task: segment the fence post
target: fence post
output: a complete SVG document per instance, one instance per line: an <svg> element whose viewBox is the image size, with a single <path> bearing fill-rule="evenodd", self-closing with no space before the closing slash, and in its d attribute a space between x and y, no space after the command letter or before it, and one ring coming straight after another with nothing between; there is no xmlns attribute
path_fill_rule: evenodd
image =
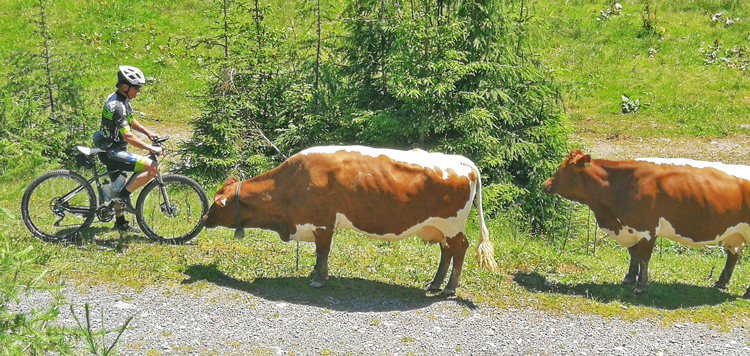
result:
<svg viewBox="0 0 750 356"><path fill-rule="evenodd" d="M587 228L587 232L586 249L586 254L588 255L589 250L590 232L590 220L591 212L590 208L588 208L587 221L587 225L586 223Z"/></svg>

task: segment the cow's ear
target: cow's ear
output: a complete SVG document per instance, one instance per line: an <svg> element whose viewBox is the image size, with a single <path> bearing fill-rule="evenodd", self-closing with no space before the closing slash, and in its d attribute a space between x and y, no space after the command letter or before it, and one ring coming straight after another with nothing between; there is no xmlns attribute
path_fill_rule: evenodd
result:
<svg viewBox="0 0 750 356"><path fill-rule="evenodd" d="M571 163L577 165L584 165L590 163L591 159L590 155L586 154L579 150L575 150L571 155Z"/></svg>
<svg viewBox="0 0 750 356"><path fill-rule="evenodd" d="M228 200L228 199L225 195L221 195L217 194L214 198L214 203L220 207L225 207Z"/></svg>
<svg viewBox="0 0 750 356"><path fill-rule="evenodd" d="M228 193L228 187L238 182L238 179L233 177L229 177L215 195L214 200L217 201L216 197L221 194L225 194Z"/></svg>

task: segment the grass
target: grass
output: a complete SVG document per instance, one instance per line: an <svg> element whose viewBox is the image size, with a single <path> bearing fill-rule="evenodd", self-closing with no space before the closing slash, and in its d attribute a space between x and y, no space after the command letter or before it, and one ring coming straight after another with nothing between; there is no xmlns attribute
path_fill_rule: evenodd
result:
<svg viewBox="0 0 750 356"><path fill-rule="evenodd" d="M747 48L750 44L750 5L739 0L651 1L654 32L643 31L644 0L621 0L622 12L603 21L599 12L610 7L610 0L537 0L523 2L532 16L526 23L529 44L534 51L530 55L539 59L562 85L570 123L576 130L605 135L611 133L627 133L635 136L714 137L748 133L742 126L750 114L750 81L746 72L736 68L744 60L726 50ZM219 12L214 3L192 0L176 2L161 0L77 0L47 3L47 15L56 53L74 53L80 57L87 104L98 108L104 97L113 91L115 67L125 63L140 67L154 82L144 88L135 108L145 116L144 124L154 121L184 124L200 112L200 97L211 75L202 66L206 58L221 49L188 48L179 40L210 35ZM0 0L0 57L16 51L40 52L40 39L32 22L38 18L37 0ZM271 26L304 33L300 2L272 0L267 19ZM707 52L716 40L722 48L718 53L736 65L733 69L719 59L716 64L706 66L701 49ZM622 94L646 104L637 113L622 115L620 107ZM710 20L717 12L738 20L730 27ZM5 66L0 69L0 78L10 69ZM520 3L511 1L508 6L516 8Z"/></svg>
<svg viewBox="0 0 750 356"><path fill-rule="evenodd" d="M656 34L643 36L643 21L644 1L619 1L623 7L622 14L601 21L600 11L609 7L609 1L574 1L537 1L533 11L535 15L529 25L534 47L538 49L541 58L563 85L571 124L579 131L589 131L601 135L609 133L627 133L638 136L683 136L716 137L748 132L741 128L750 112L750 83L746 72L720 64L705 66L701 49L707 50L717 40L723 48L720 56L725 57L725 50L737 47L747 47L750 28L750 7L738 1L652 1L652 13L656 13ZM623 115L620 111L621 94L648 104L635 114ZM730 26L712 22L709 15L721 12L741 20Z"/></svg>
<svg viewBox="0 0 750 356"><path fill-rule="evenodd" d="M426 296L422 288L432 279L439 257L437 246L424 245L414 237L395 244L367 239L350 231L337 232L330 260L331 277L325 289L314 289L307 286L315 258L313 244L300 244L300 269L296 268L296 244L281 242L276 234L251 229L244 240L233 240L233 231L226 229L206 230L188 245L176 246L154 243L141 236L117 234L108 230L110 223L103 225L96 235L75 245L44 243L32 237L23 224L17 211L25 180L1 178L0 191L0 226L7 232L2 236L18 249L31 245L39 254L39 265L53 271L50 277L76 281L78 286L99 285L129 286L137 290L156 285L166 285L198 293L213 286L228 287L255 298L313 305L332 310L363 311L396 311L420 308L444 299L439 296ZM568 238L533 236L516 225L517 217L510 215L487 219L501 271L491 273L478 267L475 258L467 258L457 299L469 312L481 303L503 308L531 308L553 313L583 313L633 320L646 319L669 324L679 322L702 322L723 329L744 325L749 319L750 302L739 298L750 281L750 273L744 259L739 263L729 290L721 291L711 288L724 263L724 252L715 248L689 249L665 240L658 244L651 262L651 283L648 292L636 298L630 293L632 286L620 285L628 264L627 252L600 232L594 237L593 227L586 228L587 215L583 212L573 217L572 232ZM467 235L476 245L476 223L472 221Z"/></svg>

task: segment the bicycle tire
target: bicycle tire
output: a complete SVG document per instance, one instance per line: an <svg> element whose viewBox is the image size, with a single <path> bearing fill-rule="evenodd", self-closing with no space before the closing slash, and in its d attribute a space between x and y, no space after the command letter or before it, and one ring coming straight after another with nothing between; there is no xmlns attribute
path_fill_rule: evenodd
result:
<svg viewBox="0 0 750 356"><path fill-rule="evenodd" d="M77 173L66 169L61 169L48 172L34 179L27 187L22 197L21 206L22 220L31 233L36 237L49 242L71 241L77 237L80 232L88 228L93 222L97 205L95 192L93 188L84 177ZM84 187L67 202L62 205L57 205L57 199L80 187ZM64 219L70 220L60 229L55 231ZM47 231L46 224L52 224L51 231ZM74 213L66 209L72 209L78 211Z"/></svg>
<svg viewBox="0 0 750 356"><path fill-rule="evenodd" d="M167 194L172 207L167 207L160 191L160 184L154 179L142 189L136 204L136 219L141 230L146 236L156 241L174 244L182 244L196 237L203 230L203 222L202 217L208 212L208 197L199 184L191 178L177 174L170 174L162 177ZM175 214L169 214L168 209L173 209Z"/></svg>

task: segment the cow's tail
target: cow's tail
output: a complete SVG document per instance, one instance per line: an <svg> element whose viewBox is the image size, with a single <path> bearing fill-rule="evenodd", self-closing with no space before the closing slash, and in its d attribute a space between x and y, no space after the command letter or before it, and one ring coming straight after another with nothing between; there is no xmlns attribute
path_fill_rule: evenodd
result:
<svg viewBox="0 0 750 356"><path fill-rule="evenodd" d="M480 236L480 242L477 248L476 255L480 265L492 272L497 271L498 267L494 257L494 248L489 236L489 232L486 226L484 216L482 198L482 190L481 177L478 169L476 169L477 176L476 195L476 203L478 211Z"/></svg>

